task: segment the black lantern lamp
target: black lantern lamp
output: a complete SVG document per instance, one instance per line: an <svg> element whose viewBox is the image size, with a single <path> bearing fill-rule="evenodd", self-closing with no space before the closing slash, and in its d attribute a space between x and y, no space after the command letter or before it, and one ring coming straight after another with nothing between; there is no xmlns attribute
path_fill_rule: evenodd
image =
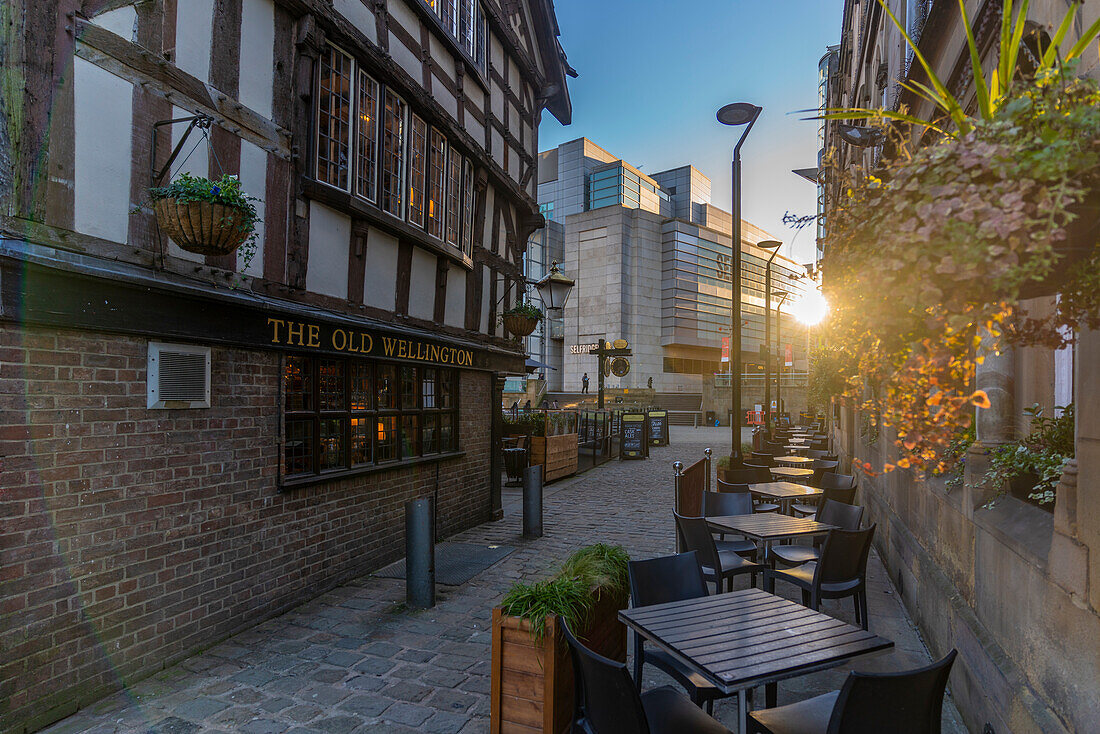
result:
<svg viewBox="0 0 1100 734"><path fill-rule="evenodd" d="M567 301L575 282L562 273L555 260L546 276L536 283L536 289L543 303L547 309L562 309Z"/></svg>

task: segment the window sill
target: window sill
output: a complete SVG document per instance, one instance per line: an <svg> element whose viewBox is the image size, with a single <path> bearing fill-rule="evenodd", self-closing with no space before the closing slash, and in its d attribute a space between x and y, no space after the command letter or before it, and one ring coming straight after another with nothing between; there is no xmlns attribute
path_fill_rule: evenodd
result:
<svg viewBox="0 0 1100 734"><path fill-rule="evenodd" d="M396 461L346 470L327 472L323 474L280 479L279 491L288 491L318 484L387 471L404 469L419 465L437 463L443 461L465 457L466 452L461 450L451 452Z"/></svg>

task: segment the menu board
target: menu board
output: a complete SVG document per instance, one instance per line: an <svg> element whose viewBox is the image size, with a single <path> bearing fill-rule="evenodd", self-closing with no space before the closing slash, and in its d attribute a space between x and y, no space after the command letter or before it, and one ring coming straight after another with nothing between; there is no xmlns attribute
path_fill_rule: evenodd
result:
<svg viewBox="0 0 1100 734"><path fill-rule="evenodd" d="M642 413L624 413L622 417L622 435L620 457L624 459L644 459L648 456L646 415Z"/></svg>
<svg viewBox="0 0 1100 734"><path fill-rule="evenodd" d="M650 445L657 446L664 446L669 444L668 415L666 410L653 410L648 412L648 429Z"/></svg>

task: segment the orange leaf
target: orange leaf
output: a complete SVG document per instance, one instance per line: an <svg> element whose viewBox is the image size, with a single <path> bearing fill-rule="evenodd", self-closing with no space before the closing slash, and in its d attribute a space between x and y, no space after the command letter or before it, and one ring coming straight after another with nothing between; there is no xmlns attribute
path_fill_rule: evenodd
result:
<svg viewBox="0 0 1100 734"><path fill-rule="evenodd" d="M992 406L988 396L984 390L978 390L971 395L971 401L973 405L983 409L988 409Z"/></svg>
<svg viewBox="0 0 1100 734"><path fill-rule="evenodd" d="M885 463L883 469L883 473L889 473L895 470L895 465L890 463Z"/></svg>

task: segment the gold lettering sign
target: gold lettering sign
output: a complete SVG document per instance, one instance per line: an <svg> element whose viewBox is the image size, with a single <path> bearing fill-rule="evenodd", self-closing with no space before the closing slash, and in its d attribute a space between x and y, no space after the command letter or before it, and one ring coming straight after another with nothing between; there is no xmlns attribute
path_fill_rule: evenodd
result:
<svg viewBox="0 0 1100 734"><path fill-rule="evenodd" d="M325 336L325 328L318 324L271 317L267 319L271 344L312 349L327 348L337 352L342 352L468 367L473 365L473 350L449 347L398 337L380 336L381 354L375 351L375 341L371 334L363 331L335 327Z"/></svg>

